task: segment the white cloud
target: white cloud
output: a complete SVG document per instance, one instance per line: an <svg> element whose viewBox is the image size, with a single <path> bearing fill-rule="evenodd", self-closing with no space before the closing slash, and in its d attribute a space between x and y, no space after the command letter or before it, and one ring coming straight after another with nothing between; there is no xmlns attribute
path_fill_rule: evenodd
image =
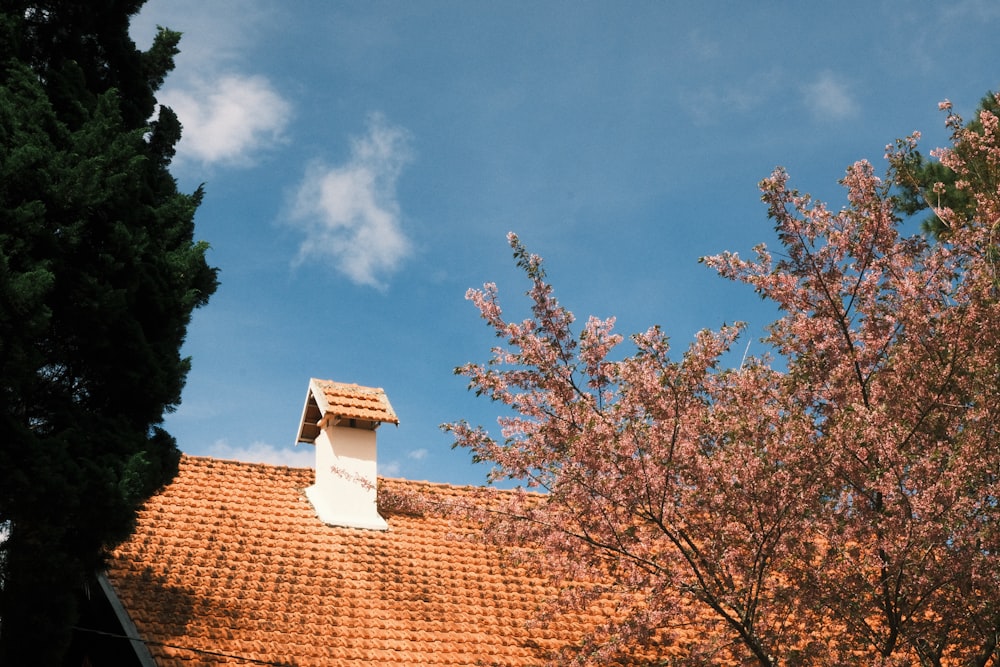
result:
<svg viewBox="0 0 1000 667"><path fill-rule="evenodd" d="M985 23L1000 17L1000 7L992 0L961 0L943 4L940 9L942 16L947 20L958 21L971 19Z"/></svg>
<svg viewBox="0 0 1000 667"><path fill-rule="evenodd" d="M250 165L256 153L280 142L292 114L291 105L282 98L264 77L229 74L215 79L192 82L181 88L169 87L161 95L161 101L176 112L183 126L182 138L178 146L178 159L190 159L205 164Z"/></svg>
<svg viewBox="0 0 1000 667"><path fill-rule="evenodd" d="M398 461L390 461L383 463L379 463L378 470L378 475L381 477L397 478L401 476L401 467Z"/></svg>
<svg viewBox="0 0 1000 667"><path fill-rule="evenodd" d="M714 82L702 85L697 88L683 90L680 97L683 106L693 118L695 123L702 126L718 124L733 116L751 113L772 102L781 95L785 76L778 67L759 71L747 77L724 82Z"/></svg>
<svg viewBox="0 0 1000 667"><path fill-rule="evenodd" d="M256 442L243 446L232 446L227 439L219 439L203 452L198 454L218 459L284 466L296 468L313 468L315 464L315 451L312 445L299 445L292 447L279 447L263 442ZM399 460L380 461L378 463L378 475L384 477L402 477L402 466ZM410 459L423 460L428 453L426 449L417 449L406 454ZM0 537L2 537L2 525L0 525Z"/></svg>
<svg viewBox="0 0 1000 667"><path fill-rule="evenodd" d="M177 162L190 161L204 165L247 166L254 164L260 153L280 142L292 115L292 104L279 93L272 81L257 73L244 71L242 66L251 50L259 45L261 32L276 21L276 8L266 3L206 2L201 0L151 0L132 22L130 32L139 47L145 49L151 44L158 24L181 32L180 53L175 59L176 67L167 77L165 86L157 95L158 101L174 109L183 125L182 139L178 145Z"/></svg>
<svg viewBox="0 0 1000 667"><path fill-rule="evenodd" d="M848 85L830 72L824 72L813 82L804 86L802 92L805 103L817 117L834 120L841 120L853 117L858 114L858 105L850 91Z"/></svg>
<svg viewBox="0 0 1000 667"><path fill-rule="evenodd" d="M721 56L723 52L719 41L711 36L707 36L703 30L696 28L688 32L688 44L687 51L698 59L705 61L715 60Z"/></svg>
<svg viewBox="0 0 1000 667"><path fill-rule="evenodd" d="M185 72L192 71L218 70L221 65L227 67L240 61L247 52L259 44L266 30L280 20L285 8L270 2L248 2L242 0L147 0L139 13L130 22L129 34L140 49L146 49L151 44L159 26L181 32L180 53L175 59L178 68L168 78L185 76Z"/></svg>
<svg viewBox="0 0 1000 667"><path fill-rule="evenodd" d="M262 442L255 442L245 446L232 446L225 440L218 440L207 450L207 455L214 458L235 460L253 463L262 463L274 465L282 465L299 468L310 468L314 466L315 460L315 453L312 446L298 446L294 448L278 447Z"/></svg>
<svg viewBox="0 0 1000 667"><path fill-rule="evenodd" d="M411 159L408 131L387 122L381 114L373 114L369 119L366 136L352 139L351 156L345 164L332 167L317 163L310 166L294 198L291 222L305 233L296 264L310 259L333 260L333 266L357 284L385 288L384 278L395 272L412 251L411 242L403 231L402 216L396 193L397 182L403 168Z"/></svg>

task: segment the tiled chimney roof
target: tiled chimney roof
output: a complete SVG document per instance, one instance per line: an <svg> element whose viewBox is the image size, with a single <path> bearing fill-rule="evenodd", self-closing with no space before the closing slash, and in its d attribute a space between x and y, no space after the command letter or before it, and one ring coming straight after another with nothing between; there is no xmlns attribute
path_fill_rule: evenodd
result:
<svg viewBox="0 0 1000 667"><path fill-rule="evenodd" d="M309 388L297 438L297 442L313 443L324 424L334 425L346 421L362 422L372 428L386 422L398 425L399 421L383 389L311 378L309 382Z"/></svg>

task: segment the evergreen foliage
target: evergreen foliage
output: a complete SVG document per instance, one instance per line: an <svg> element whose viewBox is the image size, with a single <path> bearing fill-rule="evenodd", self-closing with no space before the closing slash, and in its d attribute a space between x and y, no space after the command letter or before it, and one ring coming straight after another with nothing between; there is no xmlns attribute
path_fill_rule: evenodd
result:
<svg viewBox="0 0 1000 667"><path fill-rule="evenodd" d="M968 187L957 188L958 175L950 168L936 160L930 159L915 149L899 167L897 178L898 189L896 199L897 210L904 215L912 215L928 209L947 208L956 213L961 221L970 222L975 214L976 203ZM962 126L967 130L982 136L985 130L980 117L983 111L996 116L1000 111L994 93L990 92L980 100L974 119ZM970 173L975 181L974 186L980 189L987 189L998 182L996 167L974 159L970 164ZM933 211L920 223L923 231L938 239L946 238L951 228ZM965 142L956 142L953 149L967 158L974 156Z"/></svg>
<svg viewBox="0 0 1000 667"><path fill-rule="evenodd" d="M172 67L180 34L161 28L149 52L140 52L128 35L129 21L143 3L139 0L25 2L4 2L0 17L0 523L9 533L0 550L0 664L58 664L68 644L75 619L75 603L88 573L99 566L106 549L129 534L140 503L175 475L179 454L174 439L160 427L164 413L178 405L190 361L179 354L193 309L205 304L217 286L216 271L206 263L207 244L193 241L194 215L203 193L181 194L168 169L181 128L173 111L161 107L154 121L156 91Z"/></svg>

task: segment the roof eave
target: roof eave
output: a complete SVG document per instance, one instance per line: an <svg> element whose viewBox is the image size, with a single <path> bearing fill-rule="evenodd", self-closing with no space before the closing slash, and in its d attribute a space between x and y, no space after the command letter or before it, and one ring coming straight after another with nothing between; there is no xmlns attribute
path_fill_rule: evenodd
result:
<svg viewBox="0 0 1000 667"><path fill-rule="evenodd" d="M130 643L139 663L143 667L159 667L145 642L141 637L137 628L118 596L112 584L104 572L98 572L96 576L97 581Z"/></svg>

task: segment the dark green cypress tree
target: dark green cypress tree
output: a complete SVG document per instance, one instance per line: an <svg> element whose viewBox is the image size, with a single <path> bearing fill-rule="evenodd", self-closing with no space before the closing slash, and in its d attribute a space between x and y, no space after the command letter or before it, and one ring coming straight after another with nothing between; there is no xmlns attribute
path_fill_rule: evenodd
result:
<svg viewBox="0 0 1000 667"><path fill-rule="evenodd" d="M139 505L176 473L179 452L172 437L160 428L164 413L177 406L190 361L179 354L193 309L205 304L217 286L216 271L205 262L206 244L194 241L194 215L203 193L181 194L168 169L181 128L174 113L163 107L154 121L155 93L172 67L180 34L161 29L149 52L140 52L128 36L128 25L142 1L91 0L3 1L0 13L0 523L7 536L0 546L0 665L58 664L68 644L76 614L76 600L89 573L100 566L107 549L130 533Z"/></svg>

